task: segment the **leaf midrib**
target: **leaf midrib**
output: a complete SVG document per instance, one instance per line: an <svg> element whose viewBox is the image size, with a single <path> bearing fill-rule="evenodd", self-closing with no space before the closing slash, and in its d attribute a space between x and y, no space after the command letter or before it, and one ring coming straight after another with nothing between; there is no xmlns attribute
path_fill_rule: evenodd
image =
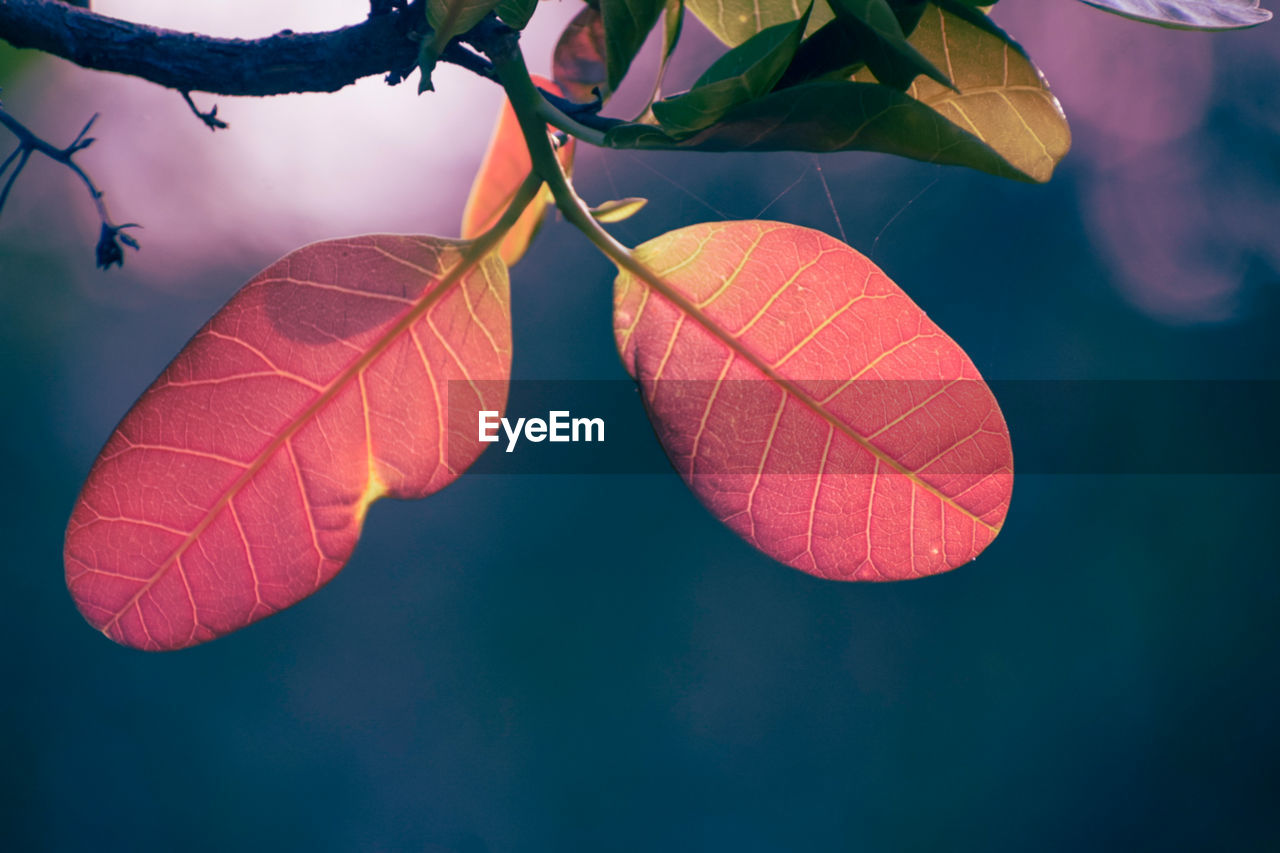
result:
<svg viewBox="0 0 1280 853"><path fill-rule="evenodd" d="M195 543L222 511L300 429L309 422L340 392L432 307L459 280L484 260L490 247L485 246L471 258L466 250L462 252L456 265L440 278L436 287L429 290L388 329L369 349L346 368L300 413L261 450L244 471L223 493L186 537L145 582L100 630L104 635L162 579L191 545ZM474 250L478 243L472 243L468 248Z"/></svg>
<svg viewBox="0 0 1280 853"><path fill-rule="evenodd" d="M644 264L633 257L635 269L626 270L660 292L662 296L691 317L735 354L741 356L782 389L800 401L838 430L845 433L877 459L956 510L997 534L1002 525L993 525L958 503L954 499L923 479L914 471L903 465L831 413L817 400L777 372L767 363L707 316L695 305ZM760 245L758 240L746 253L752 253ZM704 250L700 247L693 256L700 254Z"/></svg>

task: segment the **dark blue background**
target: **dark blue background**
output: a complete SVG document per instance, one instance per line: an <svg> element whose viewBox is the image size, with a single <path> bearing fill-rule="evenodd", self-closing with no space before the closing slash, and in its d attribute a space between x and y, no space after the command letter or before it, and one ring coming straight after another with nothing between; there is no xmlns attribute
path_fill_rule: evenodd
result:
<svg viewBox="0 0 1280 853"><path fill-rule="evenodd" d="M1021 475L1004 533L974 564L931 580L885 585L826 583L770 562L713 521L673 476L469 476L424 502L378 504L349 568L314 598L237 634L179 654L148 655L115 646L83 624L62 586L61 535L83 475L116 420L195 328L269 256L219 274L222 291L201 299L159 294L124 305L86 304L68 284L90 257L78 236L59 254L31 252L0 225L0 370L5 594L0 598L2 786L0 817L10 849L179 850L257 849L490 851L570 849L792 851L1179 849L1272 850L1280 848L1277 705L1277 477L1257 475ZM1241 269L1241 307L1228 322L1166 325L1122 299L1113 267L1087 234L1079 190L1106 141L1077 126L1077 150L1046 187L869 155L822 159L849 241L873 256L969 353L986 376L1001 379L1280 379L1276 255L1257 251ZM512 276L517 378L614 380L622 376L610 333L610 266L567 226L553 221ZM586 196L648 195L651 207L618 231L631 242L716 214L750 218L814 162L807 155L687 157L583 152L579 184ZM1270 91L1276 68L1234 45L1275 45L1274 25L1216 47L1215 110L1188 138L1214 176L1229 170L1273 200L1280 185L1278 126L1241 119L1257 100L1241 82ZM836 230L815 172L770 207L767 216ZM1106 434L1058 435L1075 455ZM1152 434L1178 433L1179 422L1150 422ZM164 240L164 223L148 223L150 240ZM130 289L128 266L109 286Z"/></svg>

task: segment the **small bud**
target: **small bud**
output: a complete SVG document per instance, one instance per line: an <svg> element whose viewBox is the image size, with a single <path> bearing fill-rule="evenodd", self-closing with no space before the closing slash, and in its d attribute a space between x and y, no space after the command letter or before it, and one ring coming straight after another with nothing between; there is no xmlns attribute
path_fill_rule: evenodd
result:
<svg viewBox="0 0 1280 853"><path fill-rule="evenodd" d="M138 226L132 223L118 226L114 226L104 222L101 228L99 239L96 248L96 258L97 266L105 271L113 265L123 266L124 252L121 243L130 248L136 250L140 248L138 241L133 237L122 230Z"/></svg>

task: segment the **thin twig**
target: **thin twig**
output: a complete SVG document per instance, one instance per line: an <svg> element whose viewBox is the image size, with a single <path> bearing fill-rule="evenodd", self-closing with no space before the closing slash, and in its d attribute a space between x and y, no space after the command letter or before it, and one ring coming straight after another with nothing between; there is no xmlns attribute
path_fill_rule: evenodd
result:
<svg viewBox="0 0 1280 853"><path fill-rule="evenodd" d="M189 107L196 117L200 119L211 131L215 131L219 129L226 129L230 126L224 121L217 117L217 105L215 105L207 112L200 111L191 97L189 91L181 91L180 93Z"/></svg>
<svg viewBox="0 0 1280 853"><path fill-rule="evenodd" d="M115 224L111 219L102 193L89 176L74 160L74 155L90 146L96 140L88 135L98 116L91 117L71 143L64 148L58 148L37 135L0 106L0 122L18 139L18 148L6 158L0 170L0 175L17 159L16 163L0 195L0 215L18 176L26 165L32 153L38 152L70 169L86 187L97 210L101 223L99 239L96 249L97 264L104 269L123 264L123 245L135 249L139 248L139 243L124 229L140 227L135 223Z"/></svg>

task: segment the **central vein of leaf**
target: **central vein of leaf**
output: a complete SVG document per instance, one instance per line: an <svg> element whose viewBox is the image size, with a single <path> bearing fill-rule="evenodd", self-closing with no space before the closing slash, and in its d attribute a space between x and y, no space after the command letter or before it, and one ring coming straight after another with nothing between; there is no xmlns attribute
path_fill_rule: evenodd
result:
<svg viewBox="0 0 1280 853"><path fill-rule="evenodd" d="M209 509L202 519L152 575L101 629L105 635L140 598L159 581L184 553L203 533L229 503L288 441L385 351L468 273L484 260L500 242L540 190L541 181L530 175L517 191L510 205L495 225L472 241L465 243L456 264L440 277L435 287L425 291L418 301L407 310L363 353L349 365L301 412L259 452L240 477L236 479ZM382 493L372 473L356 510L361 517L368 504Z"/></svg>
<svg viewBox="0 0 1280 853"><path fill-rule="evenodd" d="M833 414L820 402L794 383L779 373L763 359L699 309L667 282L626 250L626 264L621 257L610 257L626 271L637 277L664 297L714 336L735 355L743 358L782 389L813 411L838 430L845 433L882 463L911 480L913 484L936 496L945 503L993 532L998 532L999 527L987 522L956 502L953 498L925 480L915 471L905 466Z"/></svg>

